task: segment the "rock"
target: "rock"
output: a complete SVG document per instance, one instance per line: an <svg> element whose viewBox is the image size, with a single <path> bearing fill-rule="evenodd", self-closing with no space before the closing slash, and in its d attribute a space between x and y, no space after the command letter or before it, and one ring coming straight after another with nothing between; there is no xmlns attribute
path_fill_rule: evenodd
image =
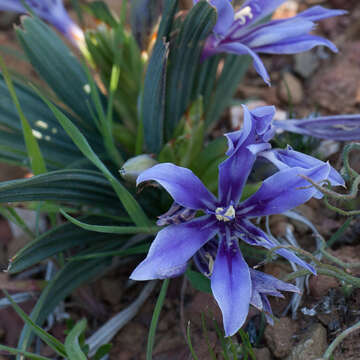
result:
<svg viewBox="0 0 360 360"><path fill-rule="evenodd" d="M294 55L295 61L295 66L294 68L295 72L304 78L309 78L315 71L319 66L319 60L315 53L310 51L306 52L297 54Z"/></svg>
<svg viewBox="0 0 360 360"><path fill-rule="evenodd" d="M289 318L283 317L279 321L275 322L274 326L268 325L265 330L264 336L267 344L274 356L280 358L289 355L293 346L293 335L296 330L296 323Z"/></svg>
<svg viewBox="0 0 360 360"><path fill-rule="evenodd" d="M255 359L258 360L271 360L272 358L271 354L268 348L256 348L252 349L254 350Z"/></svg>
<svg viewBox="0 0 360 360"><path fill-rule="evenodd" d="M283 74L282 79L278 86L278 95L281 100L285 103L291 103L295 105L299 104L303 101L304 95L302 84L298 78L292 74L288 72Z"/></svg>
<svg viewBox="0 0 360 360"><path fill-rule="evenodd" d="M325 328L321 324L317 323L311 326L306 332L305 337L293 348L291 354L285 360L314 360L322 357L327 347L327 333Z"/></svg>
<svg viewBox="0 0 360 360"><path fill-rule="evenodd" d="M360 103L360 68L359 64L360 50L360 41L349 43L343 51L343 55L335 59L334 63L324 66L322 70L316 73L311 79L309 87L309 92L313 100L327 110L338 114L358 111L357 108Z"/></svg>
<svg viewBox="0 0 360 360"><path fill-rule="evenodd" d="M323 275L318 275L316 276L311 276L310 280L309 281L309 286L311 294L317 299L321 299L323 296L327 295L328 291L332 288L337 288L339 285L338 281L335 278Z"/></svg>

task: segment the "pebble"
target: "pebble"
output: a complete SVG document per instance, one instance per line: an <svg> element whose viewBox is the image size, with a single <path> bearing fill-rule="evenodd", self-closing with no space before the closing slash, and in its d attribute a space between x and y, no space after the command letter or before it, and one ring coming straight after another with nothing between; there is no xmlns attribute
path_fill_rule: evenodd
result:
<svg viewBox="0 0 360 360"><path fill-rule="evenodd" d="M327 347L327 333L325 328L321 324L317 323L311 326L306 332L305 336L292 350L290 355L285 360L314 360L322 357Z"/></svg>
<svg viewBox="0 0 360 360"><path fill-rule="evenodd" d="M282 77L282 79L278 86L277 91L278 89L278 95L281 101L285 103L291 103L295 105L299 104L303 101L304 97L304 93L302 84L300 80L295 76L289 72L285 72Z"/></svg>
<svg viewBox="0 0 360 360"><path fill-rule="evenodd" d="M264 336L267 344L274 356L281 358L289 355L293 347L293 336L296 330L296 323L289 318L285 317L284 318L280 318L280 320L275 322L274 326L268 325L265 330Z"/></svg>

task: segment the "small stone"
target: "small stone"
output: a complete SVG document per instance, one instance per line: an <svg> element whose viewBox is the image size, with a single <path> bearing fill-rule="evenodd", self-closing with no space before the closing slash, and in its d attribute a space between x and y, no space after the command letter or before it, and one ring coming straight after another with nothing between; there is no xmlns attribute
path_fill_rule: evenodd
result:
<svg viewBox="0 0 360 360"><path fill-rule="evenodd" d="M327 295L328 291L332 288L337 288L339 285L338 281L335 278L324 275L318 275L316 276L311 276L310 280L309 281L309 286L311 294L317 299L321 299L323 296Z"/></svg>
<svg viewBox="0 0 360 360"><path fill-rule="evenodd" d="M322 357L327 347L327 333L325 328L321 324L317 323L311 326L306 332L305 337L293 348L291 354L285 360L314 360Z"/></svg>
<svg viewBox="0 0 360 360"><path fill-rule="evenodd" d="M294 56L295 60L295 66L294 68L295 72L304 78L309 78L315 71L318 68L320 63L318 58L314 52L309 51L307 52L299 53Z"/></svg>
<svg viewBox="0 0 360 360"><path fill-rule="evenodd" d="M256 348L252 349L254 350L255 359L258 360L271 360L272 358L271 354L268 348Z"/></svg>
<svg viewBox="0 0 360 360"><path fill-rule="evenodd" d="M285 103L291 103L295 105L299 104L303 101L304 95L303 88L301 82L297 77L290 73L287 72L283 74L282 79L278 87L278 95L281 101Z"/></svg>
<svg viewBox="0 0 360 360"><path fill-rule="evenodd" d="M296 330L296 324L289 318L283 317L279 321L275 322L274 326L268 325L265 330L264 336L267 344L274 356L280 358L289 355L293 346L293 335Z"/></svg>

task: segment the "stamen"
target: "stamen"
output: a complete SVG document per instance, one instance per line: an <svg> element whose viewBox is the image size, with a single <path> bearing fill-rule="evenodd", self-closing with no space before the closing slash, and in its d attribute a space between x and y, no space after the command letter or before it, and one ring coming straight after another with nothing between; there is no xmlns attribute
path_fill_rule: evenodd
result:
<svg viewBox="0 0 360 360"><path fill-rule="evenodd" d="M208 267L210 272L205 275L209 277L212 275L214 264L214 259L211 255L211 254L207 252L206 254L205 252L205 256L208 260L209 259Z"/></svg>
<svg viewBox="0 0 360 360"><path fill-rule="evenodd" d="M246 8L241 9L237 12L235 14L234 18L235 20L239 20L240 24L243 25L245 24L247 20L246 18L252 19L253 17L252 8L249 6L244 7Z"/></svg>
<svg viewBox="0 0 360 360"><path fill-rule="evenodd" d="M232 204L225 209L221 207L218 207L215 211L215 213L217 220L227 222L233 220L235 217L235 210Z"/></svg>

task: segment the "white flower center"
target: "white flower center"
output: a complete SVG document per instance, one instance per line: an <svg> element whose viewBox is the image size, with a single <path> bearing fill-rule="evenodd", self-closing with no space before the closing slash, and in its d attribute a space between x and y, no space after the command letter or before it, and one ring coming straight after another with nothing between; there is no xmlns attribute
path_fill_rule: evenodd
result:
<svg viewBox="0 0 360 360"><path fill-rule="evenodd" d="M225 209L221 207L218 207L215 211L215 213L217 220L227 222L233 220L235 217L236 212L235 211L234 207L231 205Z"/></svg>
<svg viewBox="0 0 360 360"><path fill-rule="evenodd" d="M253 15L252 10L250 6L247 6L242 9L241 9L235 13L234 19L237 20L239 20L241 25L245 24L246 22L246 18L252 19L253 17Z"/></svg>

